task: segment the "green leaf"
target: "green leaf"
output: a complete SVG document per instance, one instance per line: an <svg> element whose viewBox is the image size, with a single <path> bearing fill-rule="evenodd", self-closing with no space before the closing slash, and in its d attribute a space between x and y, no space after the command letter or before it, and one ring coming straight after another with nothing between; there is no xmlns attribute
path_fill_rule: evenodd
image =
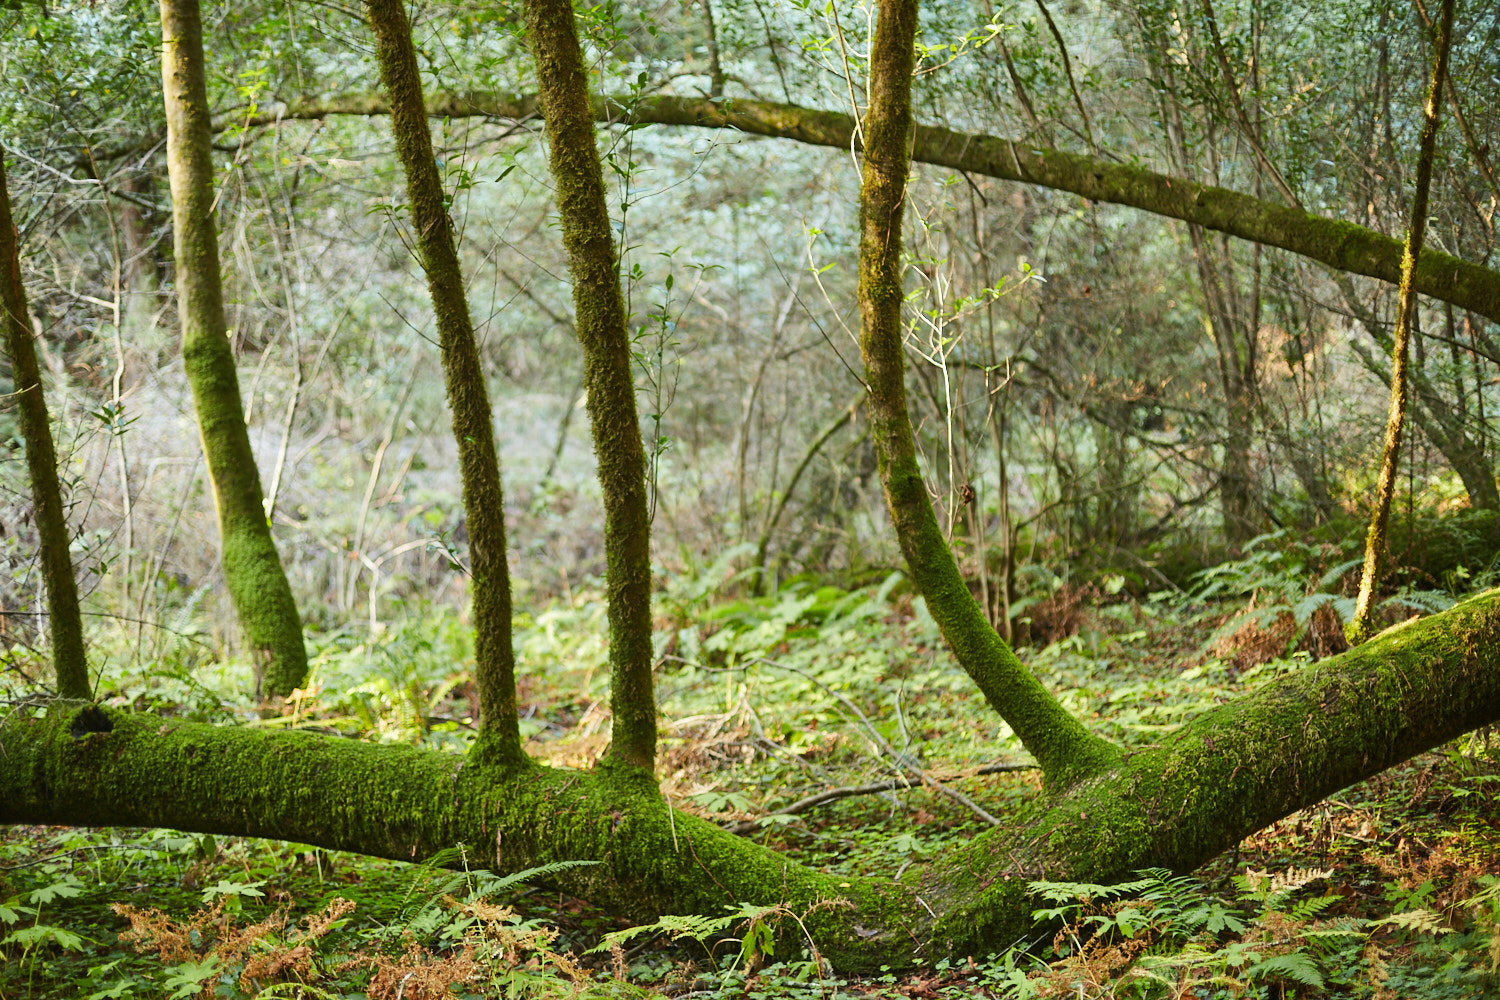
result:
<svg viewBox="0 0 1500 1000"><path fill-rule="evenodd" d="M24 916L34 916L36 911L32 908L21 906L14 897L4 904L0 904L0 922L7 924L13 924L17 922Z"/></svg>
<svg viewBox="0 0 1500 1000"><path fill-rule="evenodd" d="M67 876L63 880L48 886L35 890L29 894L28 898L31 902L41 905L50 903L59 898L73 898L81 895L83 888L80 882L74 876Z"/></svg>
<svg viewBox="0 0 1500 1000"><path fill-rule="evenodd" d="M51 943L65 950L76 951L83 950L83 939L80 935L54 926L40 924L14 931L1 941L0 944L19 944L28 949L41 944Z"/></svg>
<svg viewBox="0 0 1500 1000"><path fill-rule="evenodd" d="M218 884L205 890L202 894L203 902L208 903L216 896L255 897L263 897L264 893L258 888L266 884L266 880L244 883L235 882L221 879Z"/></svg>
<svg viewBox="0 0 1500 1000"><path fill-rule="evenodd" d="M171 967L172 974L164 985L175 991L170 994L171 1000L184 1000L199 992L204 981L214 976L217 970L218 960L215 956L209 955L203 961L195 963L185 963Z"/></svg>

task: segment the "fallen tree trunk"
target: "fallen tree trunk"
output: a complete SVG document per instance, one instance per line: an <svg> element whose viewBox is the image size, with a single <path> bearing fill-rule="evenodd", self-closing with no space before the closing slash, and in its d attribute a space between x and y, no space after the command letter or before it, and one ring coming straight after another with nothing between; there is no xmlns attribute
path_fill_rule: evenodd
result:
<svg viewBox="0 0 1500 1000"><path fill-rule="evenodd" d="M1109 882L1146 866L1191 870L1261 827L1467 731L1500 719L1500 591L1491 591L1444 613L1395 629L1344 655L1319 662L1204 714L1154 745L1130 749L1109 767L1035 802L1009 821L898 881L824 874L667 806L643 770L608 761L588 772L535 765L484 766L455 755L305 733L208 726L63 702L17 709L0 727L0 823L161 826L196 832L278 838L401 860L421 860L459 842L469 846L469 863L509 872L563 859L601 862L552 877L550 885L639 920L665 913L722 913L725 904L779 905L798 917L822 955L842 970L863 971L986 952L1007 945L1031 927L1025 883L1037 879Z"/></svg>
<svg viewBox="0 0 1500 1000"><path fill-rule="evenodd" d="M912 131L911 159L969 173L1075 193L1087 199L1131 207L1304 256L1339 270L1398 284L1401 278L1402 241L1345 221L1327 218L1238 192L1098 158L1013 141L1006 138L919 124ZM813 145L855 149L855 122L846 114L741 98L730 100L667 96L626 100L595 95L591 104L596 121L734 130ZM1423 252L1415 277L1416 291L1500 322L1500 272L1428 248ZM343 95L334 99L297 100L262 109L252 118L225 119L226 124L263 126L294 119L318 119L340 115L384 115L389 106L381 95ZM428 96L428 114L440 117L487 117L518 120L542 117L536 96L437 93Z"/></svg>

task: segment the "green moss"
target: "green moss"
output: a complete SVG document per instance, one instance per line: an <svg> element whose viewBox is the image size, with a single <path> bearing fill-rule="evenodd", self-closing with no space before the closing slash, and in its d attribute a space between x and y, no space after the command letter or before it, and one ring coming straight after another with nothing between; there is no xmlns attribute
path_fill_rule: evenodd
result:
<svg viewBox="0 0 1500 1000"><path fill-rule="evenodd" d="M575 329L584 352L586 398L604 507L612 719L610 755L634 766L650 768L656 753L656 712L652 674L650 528L646 489L646 461L639 428L629 339L601 167L594 136L594 119L571 4L564 0L526 0L525 11L546 122L549 160L573 286Z"/></svg>
<svg viewBox="0 0 1500 1000"><path fill-rule="evenodd" d="M163 54L162 68L167 125L167 158L173 205L174 250L184 366L193 394L200 434L214 494L221 539L221 558L228 587L257 670L257 689L273 695L286 695L305 681L307 662L297 610L264 515L263 491L245 423L237 375L225 325L214 204L211 128L205 88L201 25L197 0L162 0Z"/></svg>

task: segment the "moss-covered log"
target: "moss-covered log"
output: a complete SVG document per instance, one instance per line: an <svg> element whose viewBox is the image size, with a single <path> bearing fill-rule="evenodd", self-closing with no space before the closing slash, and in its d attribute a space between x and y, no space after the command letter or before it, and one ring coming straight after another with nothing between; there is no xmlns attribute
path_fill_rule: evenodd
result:
<svg viewBox="0 0 1500 1000"><path fill-rule="evenodd" d="M162 72L167 130L166 157L172 197L175 273L184 366L192 391L199 430L214 495L221 540L221 560L228 589L254 663L258 691L286 696L306 680L307 662L300 618L266 518L262 485L249 438L233 354L227 334L214 210L216 203L199 0L160 0L163 42Z"/></svg>
<svg viewBox="0 0 1500 1000"><path fill-rule="evenodd" d="M1241 193L1125 164L988 135L919 124L912 129L911 159L974 174L1074 193L1092 201L1117 204L1200 225L1206 229L1288 251L1340 270L1399 284L1403 241L1345 221L1332 219ZM591 100L595 120L731 130L848 150L856 141L855 121L846 114L741 98L727 100L662 95L627 101L595 95ZM1417 291L1500 322L1500 272L1428 248L1423 254L1415 278ZM429 114L442 117L489 117L513 119L540 117L541 109L535 96L439 93L428 96ZM334 115L377 115L389 112L381 96L342 95L334 99L295 100L267 108L253 122L264 126L286 119L319 119Z"/></svg>
<svg viewBox="0 0 1500 1000"><path fill-rule="evenodd" d="M683 813L669 814L653 782L642 770L608 761L589 773L534 765L484 766L454 755L305 733L208 726L66 703L18 709L0 728L0 823L163 826L218 834L272 837L403 860L420 860L461 841L473 863L510 872L558 859L601 862L555 876L556 887L638 920L665 913L719 913L729 903L783 904L803 920L823 955L845 970L867 970L986 952L1008 944L1029 928L1028 879L1110 881L1149 865L1188 871L1273 821L1468 730L1500 720L1500 591L1492 591L1443 613L1386 633L1355 650L1310 666L1210 712L1021 813L897 882L822 874Z"/></svg>

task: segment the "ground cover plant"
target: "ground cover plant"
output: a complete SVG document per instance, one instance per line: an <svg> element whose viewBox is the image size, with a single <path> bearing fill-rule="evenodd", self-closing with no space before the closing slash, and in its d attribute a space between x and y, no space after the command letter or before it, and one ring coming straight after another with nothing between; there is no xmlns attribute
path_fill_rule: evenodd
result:
<svg viewBox="0 0 1500 1000"><path fill-rule="evenodd" d="M0 292L18 453L9 507L5 668L17 687L0 717L0 823L21 830L2 918L19 988L179 995L774 993L983 988L1015 995L1262 995L1488 990L1495 972L1490 727L1500 720L1500 600L1490 422L1499 280L1490 268L1498 187L1471 111L1495 80L1457 0L1415 5L1410 26L1364 4L1303 17L1282 6L1138 3L1018 14L897 0L751 10L709 3L672 11L527 0L516 7L368 0L352 9L162 0L147 32L134 2L7 8L3 44L22 84L0 116L22 183L0 171ZM798 144L808 178L767 156L748 190L707 170L727 128ZM530 373L544 369L570 387L543 447ZM1423 841L1381 833L1386 795L1405 793ZM149 830L40 850L48 827ZM1378 894L1340 893L1336 862L1386 875ZM191 906L114 898L130 876ZM363 900L320 891L336 874L378 886ZM399 904L371 860L411 865ZM309 479L359 500L327 518ZM568 454L574 411L585 417L592 455ZM1168 222L1117 233L1126 206ZM506 454L534 459L518 496ZM1337 804L1366 825L1310 821ZM1018 180L1043 195L992 198Z"/></svg>
<svg viewBox="0 0 1500 1000"><path fill-rule="evenodd" d="M1481 731L1272 825L1192 877L1154 870L1112 886L1037 881L1029 898L1042 923L1006 951L922 970L844 975L819 967L805 941L779 944L764 929L770 907L728 907L721 915L670 915L640 926L535 884L546 872L496 875L437 856L415 866L283 843L144 830L10 827L4 845L6 959L0 993L7 997L370 996L514 995L557 996L1078 996L1238 996L1486 997L1500 984L1500 743ZM665 582L674 618L657 622L679 649L663 681L663 790L676 806L808 858L834 874L890 877L983 831L982 813L1005 815L1035 793L1036 770L983 770L1024 757L1013 735L996 735L943 655L936 627L901 576L855 591L806 583L773 598L737 596L733 570L720 563L697 578ZM211 674L168 664L154 677L118 677L106 689L106 702L154 701L167 716L255 718L260 726L294 726L462 752L473 739L469 639L436 608L378 644L314 639L310 691L275 717L256 718L243 660ZM1126 746L1147 744L1205 706L1302 666L1309 654L1291 650L1242 669L1219 635L1250 603L1183 593L1084 601L1074 632L1028 657L1075 709L1096 717ZM528 750L560 765L584 766L602 752L603 653L580 626L599 615L599 592L586 589L521 618L518 669L530 717ZM789 813L782 810L833 790L824 802Z"/></svg>

